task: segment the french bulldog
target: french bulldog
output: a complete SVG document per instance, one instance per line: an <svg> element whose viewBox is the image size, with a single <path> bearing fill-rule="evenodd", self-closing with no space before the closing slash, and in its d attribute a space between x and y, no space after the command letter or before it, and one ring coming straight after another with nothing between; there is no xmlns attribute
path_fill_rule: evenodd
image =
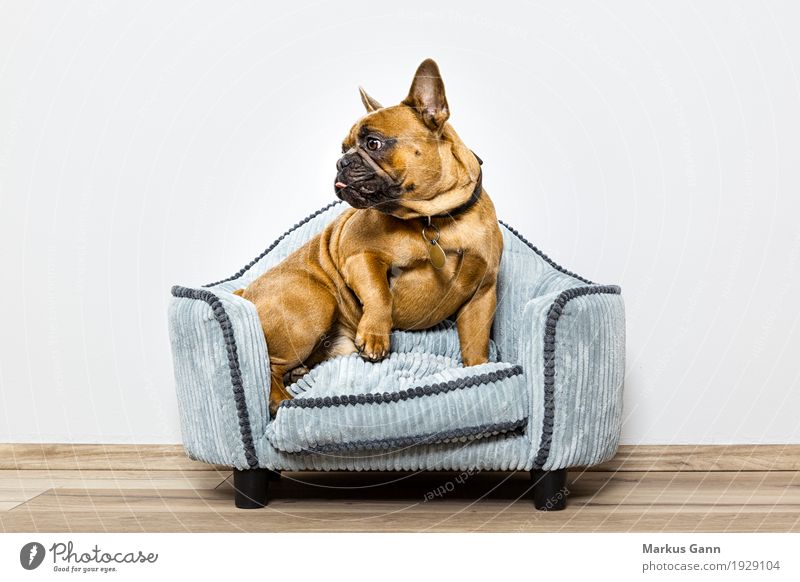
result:
<svg viewBox="0 0 800 582"><path fill-rule="evenodd" d="M493 204L482 186L481 161L462 141L448 122L450 111L438 65L428 58L419 65L406 98L398 105L384 107L360 88L360 95L367 113L353 125L343 142L334 185L335 194L351 206L302 247L236 293L255 304L267 342L271 372L269 411L274 417L281 402L292 397L285 385L324 359L357 352L366 360L377 361L389 354L391 330L422 330L450 318L455 318L463 363L467 366L487 363L490 333L496 306L496 284L503 243Z"/></svg>

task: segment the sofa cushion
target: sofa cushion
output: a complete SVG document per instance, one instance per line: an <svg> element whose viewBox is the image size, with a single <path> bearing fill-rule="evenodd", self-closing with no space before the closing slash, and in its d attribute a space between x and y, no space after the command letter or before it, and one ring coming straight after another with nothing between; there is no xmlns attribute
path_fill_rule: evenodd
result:
<svg viewBox="0 0 800 582"><path fill-rule="evenodd" d="M273 422L267 427L267 438L277 450L294 453L322 453L353 450L390 450L422 444L472 440L510 432L522 432L527 422L527 397L521 367L509 363L493 362L465 368L458 358L416 350L392 352L385 360L375 363L365 361L356 354L336 358L319 364L291 388L296 398L282 403ZM420 338L406 337L398 341L413 342Z"/></svg>

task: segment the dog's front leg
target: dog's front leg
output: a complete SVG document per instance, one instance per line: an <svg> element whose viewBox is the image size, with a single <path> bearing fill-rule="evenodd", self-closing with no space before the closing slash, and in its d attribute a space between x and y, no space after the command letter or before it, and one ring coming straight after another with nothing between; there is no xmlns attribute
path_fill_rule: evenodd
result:
<svg viewBox="0 0 800 582"><path fill-rule="evenodd" d="M461 307L457 315L457 326L463 363L466 367L488 362L489 344L491 329L495 313L497 300L495 280L480 286L470 300Z"/></svg>
<svg viewBox="0 0 800 582"><path fill-rule="evenodd" d="M356 331L355 344L363 358L373 361L380 360L388 354L390 346L390 334L392 327L392 298L388 280L389 262L374 253L363 253L348 258L342 271L347 284L355 293L361 302L363 310L361 318Z"/></svg>

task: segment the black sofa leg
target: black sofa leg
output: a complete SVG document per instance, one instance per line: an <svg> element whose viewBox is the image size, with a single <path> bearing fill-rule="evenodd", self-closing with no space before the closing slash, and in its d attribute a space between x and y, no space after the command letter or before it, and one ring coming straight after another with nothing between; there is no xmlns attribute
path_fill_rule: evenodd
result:
<svg viewBox="0 0 800 582"><path fill-rule="evenodd" d="M261 508L267 505L269 476L270 471L267 469L254 469L244 470L234 469L235 507L243 509L252 509Z"/></svg>
<svg viewBox="0 0 800 582"><path fill-rule="evenodd" d="M556 511L566 509L566 499L569 492L567 488L567 469L559 469L550 471L540 470L532 470L531 475L533 482L533 498L536 509L544 511Z"/></svg>

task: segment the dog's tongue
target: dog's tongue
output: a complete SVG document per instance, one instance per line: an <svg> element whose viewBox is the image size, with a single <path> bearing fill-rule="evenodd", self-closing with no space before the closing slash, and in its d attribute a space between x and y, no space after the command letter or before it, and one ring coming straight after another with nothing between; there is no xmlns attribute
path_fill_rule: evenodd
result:
<svg viewBox="0 0 800 582"><path fill-rule="evenodd" d="M348 186L342 182L338 181L335 183L335 187L338 188L344 188Z"/></svg>

